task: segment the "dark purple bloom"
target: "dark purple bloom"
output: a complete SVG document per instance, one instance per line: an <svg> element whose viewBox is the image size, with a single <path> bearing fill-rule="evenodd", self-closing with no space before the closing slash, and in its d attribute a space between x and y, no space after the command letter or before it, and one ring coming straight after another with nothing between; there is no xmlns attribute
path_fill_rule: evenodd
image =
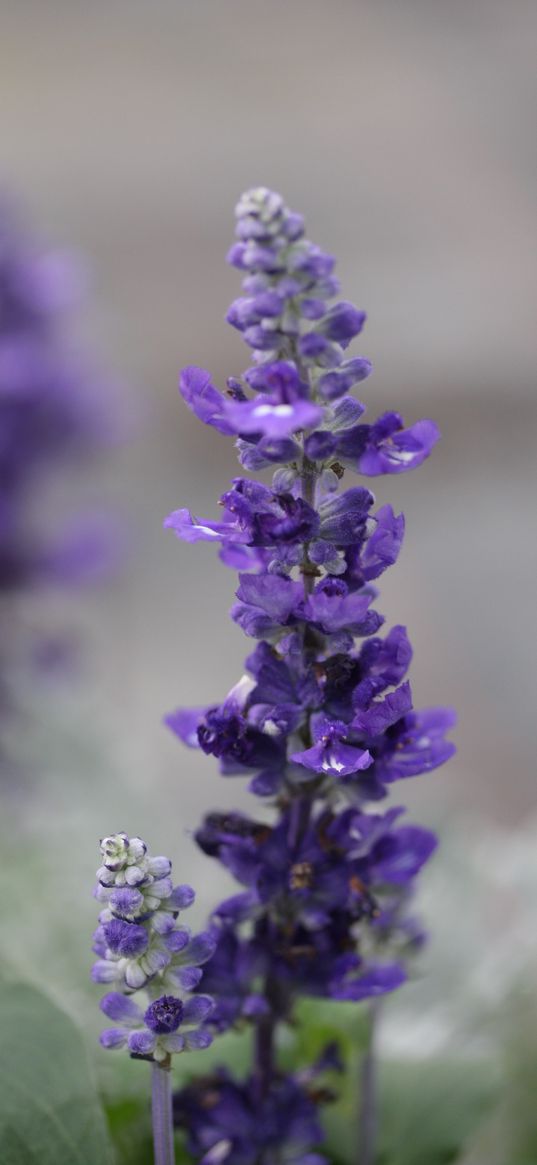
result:
<svg viewBox="0 0 537 1165"><path fill-rule="evenodd" d="M311 1096L299 1077L281 1076L275 1078L266 1094L260 1096L255 1079L250 1078L243 1082L235 1082L225 1069L220 1069L214 1076L204 1077L174 1095L174 1117L177 1125L188 1130L187 1148L202 1165L256 1165L260 1160L284 1161L289 1165L325 1165L327 1158L311 1150L320 1145L323 1138L315 1101L315 1089L311 1088Z"/></svg>
<svg viewBox="0 0 537 1165"><path fill-rule="evenodd" d="M347 740L348 728L344 722L332 721L322 714L316 714L312 719L313 747L291 754L292 760L318 773L332 776L336 778L347 776L369 767L373 760L368 751Z"/></svg>
<svg viewBox="0 0 537 1165"><path fill-rule="evenodd" d="M172 996L163 996L150 1004L144 1015L144 1021L149 1029L159 1035L165 1035L176 1031L182 1020L184 1012L183 1002Z"/></svg>
<svg viewBox="0 0 537 1165"><path fill-rule="evenodd" d="M232 609L232 617L243 629L247 635L259 638L288 624L294 619L303 600L303 589L301 584L282 576L269 574L256 576L243 573L240 577L240 585L236 593L239 601Z"/></svg>
<svg viewBox="0 0 537 1165"><path fill-rule="evenodd" d="M320 525L320 536L340 548L344 548L362 540L365 526L374 498L372 493L364 487L354 487L341 494L334 494L321 503L319 507Z"/></svg>
<svg viewBox="0 0 537 1165"><path fill-rule="evenodd" d="M344 629L356 635L369 634L378 629L382 622L382 617L375 612L369 612L369 607L374 597L374 593L365 589L360 592L349 593L348 587L342 579L328 577L317 584L313 593L306 601L303 611L304 618L326 633L331 634Z"/></svg>
<svg viewBox="0 0 537 1165"><path fill-rule="evenodd" d="M375 776L384 783L389 783L431 771L447 761L455 753L455 747L452 742L445 740L445 734L456 724L456 715L452 710L444 708L432 708L410 713L393 725L374 749L375 757Z"/></svg>
<svg viewBox="0 0 537 1165"><path fill-rule="evenodd" d="M373 425L363 425L342 434L338 443L338 455L358 468L361 473L371 476L404 472L419 466L429 455L440 436L438 428L434 422L429 420L420 420L405 430L403 419L397 412L387 412Z"/></svg>

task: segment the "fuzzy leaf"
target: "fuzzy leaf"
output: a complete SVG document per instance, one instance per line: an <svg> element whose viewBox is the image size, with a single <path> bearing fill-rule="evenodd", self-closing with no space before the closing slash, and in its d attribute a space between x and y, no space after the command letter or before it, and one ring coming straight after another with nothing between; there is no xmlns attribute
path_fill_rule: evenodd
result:
<svg viewBox="0 0 537 1165"><path fill-rule="evenodd" d="M30 986L3 983L0 987L0 1160L3 1165L113 1165L114 1157L83 1042L71 1020L45 996Z"/></svg>

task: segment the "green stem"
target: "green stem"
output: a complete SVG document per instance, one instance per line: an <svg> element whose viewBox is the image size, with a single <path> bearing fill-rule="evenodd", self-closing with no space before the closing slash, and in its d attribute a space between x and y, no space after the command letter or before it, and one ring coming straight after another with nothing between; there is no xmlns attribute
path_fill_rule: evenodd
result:
<svg viewBox="0 0 537 1165"><path fill-rule="evenodd" d="M376 1157L377 1125L377 1107L378 1103L377 1090L376 1057L376 1036L378 1027L379 1009L379 1002L374 1000L369 1005L368 1029L367 1042L362 1061L360 1075L359 1122L358 1127L358 1165L374 1165Z"/></svg>

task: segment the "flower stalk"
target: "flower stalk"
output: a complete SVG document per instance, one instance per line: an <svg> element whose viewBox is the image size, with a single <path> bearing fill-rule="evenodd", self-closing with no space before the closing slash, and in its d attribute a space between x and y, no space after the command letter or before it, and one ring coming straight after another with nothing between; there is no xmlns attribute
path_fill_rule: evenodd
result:
<svg viewBox="0 0 537 1165"><path fill-rule="evenodd" d="M154 1153L154 1165L175 1165L175 1157L173 1123L171 1078L170 1065L165 1063L152 1063L152 1118Z"/></svg>

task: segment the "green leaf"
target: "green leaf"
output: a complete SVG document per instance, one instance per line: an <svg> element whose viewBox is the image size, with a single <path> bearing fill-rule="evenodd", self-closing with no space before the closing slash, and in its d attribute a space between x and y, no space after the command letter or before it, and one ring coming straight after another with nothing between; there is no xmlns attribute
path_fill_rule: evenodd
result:
<svg viewBox="0 0 537 1165"><path fill-rule="evenodd" d="M384 1064L381 1069L380 1142L379 1165L447 1165L456 1161L464 1146L487 1114L491 1112L497 1099L497 1083L494 1072L483 1062L432 1059L427 1061Z"/></svg>
<svg viewBox="0 0 537 1165"><path fill-rule="evenodd" d="M46 997L32 987L3 983L0 987L0 1160L3 1165L113 1165L114 1159L103 1113L92 1077L83 1041L71 1020Z"/></svg>

